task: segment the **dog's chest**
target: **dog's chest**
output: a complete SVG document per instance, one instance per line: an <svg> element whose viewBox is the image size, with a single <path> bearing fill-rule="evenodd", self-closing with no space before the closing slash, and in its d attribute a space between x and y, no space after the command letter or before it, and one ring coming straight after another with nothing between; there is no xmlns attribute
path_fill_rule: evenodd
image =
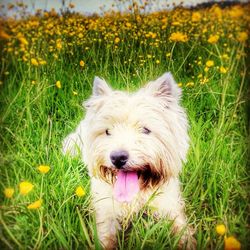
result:
<svg viewBox="0 0 250 250"><path fill-rule="evenodd" d="M117 219L118 217L120 221L128 220L132 218L130 217L138 213L147 203L149 199L150 195L151 194L145 193L143 192L138 195L138 197L131 202L129 203L125 202L121 203L117 203Z"/></svg>

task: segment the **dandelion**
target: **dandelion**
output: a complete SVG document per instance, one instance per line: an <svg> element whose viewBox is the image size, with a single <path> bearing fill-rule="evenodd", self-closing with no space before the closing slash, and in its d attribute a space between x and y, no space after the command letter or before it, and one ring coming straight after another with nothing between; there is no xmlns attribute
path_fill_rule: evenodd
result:
<svg viewBox="0 0 250 250"><path fill-rule="evenodd" d="M35 85L37 83L35 82L37 81L33 80L31 81L32 85Z"/></svg>
<svg viewBox="0 0 250 250"><path fill-rule="evenodd" d="M56 81L56 84L55 84L58 89L61 89L62 85L61 87L61 82L60 81Z"/></svg>
<svg viewBox="0 0 250 250"><path fill-rule="evenodd" d="M177 84L179 86L177 87L182 87L183 85L181 82Z"/></svg>
<svg viewBox="0 0 250 250"><path fill-rule="evenodd" d="M209 59L206 63L206 67L208 67L209 68L214 66L214 61L210 60Z"/></svg>
<svg viewBox="0 0 250 250"><path fill-rule="evenodd" d="M222 73L223 74L227 73L227 69L225 67L221 66L219 70L221 74Z"/></svg>
<svg viewBox="0 0 250 250"><path fill-rule="evenodd" d="M14 188L5 188L4 190L4 194L6 198L12 198L12 197L14 193Z"/></svg>
<svg viewBox="0 0 250 250"><path fill-rule="evenodd" d="M42 204L42 199L40 199L36 201L27 206L28 209L32 210L40 208Z"/></svg>
<svg viewBox="0 0 250 250"><path fill-rule="evenodd" d="M19 186L19 190L22 195L25 195L29 193L34 187L35 186L31 183L26 181L24 181L20 183Z"/></svg>
<svg viewBox="0 0 250 250"><path fill-rule="evenodd" d="M117 44L120 42L120 38L118 37L116 37L114 41L116 45Z"/></svg>
<svg viewBox="0 0 250 250"><path fill-rule="evenodd" d="M85 63L82 59L79 64L80 64L81 67L84 67Z"/></svg>
<svg viewBox="0 0 250 250"><path fill-rule="evenodd" d="M221 224L216 225L216 229L215 227L217 233L222 236L223 235L226 233L226 229L225 225Z"/></svg>
<svg viewBox="0 0 250 250"><path fill-rule="evenodd" d="M73 94L74 96L78 95L78 92L74 91L73 90Z"/></svg>
<svg viewBox="0 0 250 250"><path fill-rule="evenodd" d="M218 42L219 38L219 36L217 35L210 35L209 39L208 40L209 43L214 44Z"/></svg>
<svg viewBox="0 0 250 250"><path fill-rule="evenodd" d="M156 64L160 64L160 60L156 60Z"/></svg>
<svg viewBox="0 0 250 250"><path fill-rule="evenodd" d="M225 250L237 250L241 249L241 245L240 243L235 237L231 236L230 237L226 237L224 241L225 244L224 247Z"/></svg>
<svg viewBox="0 0 250 250"><path fill-rule="evenodd" d="M188 39L187 35L180 32L176 32L172 33L169 39L170 41L179 42L187 42L188 40Z"/></svg>
<svg viewBox="0 0 250 250"><path fill-rule="evenodd" d="M49 172L50 168L50 166L46 165L39 165L37 168L39 172L45 174Z"/></svg>
<svg viewBox="0 0 250 250"><path fill-rule="evenodd" d="M237 40L240 42L245 42L248 38L248 33L246 32L239 32L237 35Z"/></svg>
<svg viewBox="0 0 250 250"><path fill-rule="evenodd" d="M35 66L38 66L39 65L38 61L34 58L31 58L31 64Z"/></svg>
<svg viewBox="0 0 250 250"><path fill-rule="evenodd" d="M171 55L170 51L169 53L166 53L166 57L170 57Z"/></svg>
<svg viewBox="0 0 250 250"><path fill-rule="evenodd" d="M75 191L75 194L79 197L83 197L85 194L85 190L80 186L78 186Z"/></svg>

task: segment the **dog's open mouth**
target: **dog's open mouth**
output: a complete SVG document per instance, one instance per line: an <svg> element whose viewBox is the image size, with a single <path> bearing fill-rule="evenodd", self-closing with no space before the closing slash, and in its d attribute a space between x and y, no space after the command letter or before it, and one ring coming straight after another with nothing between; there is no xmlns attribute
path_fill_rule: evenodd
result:
<svg viewBox="0 0 250 250"><path fill-rule="evenodd" d="M102 179L111 184L114 185L114 195L115 199L121 202L128 202L132 201L134 197L135 197L139 190L142 190L147 188L151 188L166 180L166 176L165 176L159 172L155 172L153 167L146 165L136 170L125 171L107 167L102 165L100 168L100 175Z"/></svg>

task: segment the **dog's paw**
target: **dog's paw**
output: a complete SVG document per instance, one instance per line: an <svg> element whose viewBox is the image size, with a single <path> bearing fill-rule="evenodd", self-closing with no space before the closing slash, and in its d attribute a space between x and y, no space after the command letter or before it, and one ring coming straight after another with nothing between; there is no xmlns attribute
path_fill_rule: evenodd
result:
<svg viewBox="0 0 250 250"><path fill-rule="evenodd" d="M73 133L71 133L63 140L62 145L62 151L64 155L70 154L68 155L74 156L78 155L80 153L80 149L78 141L79 139L77 134Z"/></svg>

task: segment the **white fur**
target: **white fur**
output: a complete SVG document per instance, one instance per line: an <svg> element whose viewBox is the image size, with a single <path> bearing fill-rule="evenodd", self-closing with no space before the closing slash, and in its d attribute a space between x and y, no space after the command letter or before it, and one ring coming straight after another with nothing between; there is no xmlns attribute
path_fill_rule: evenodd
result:
<svg viewBox="0 0 250 250"><path fill-rule="evenodd" d="M87 166L91 180L93 202L96 213L97 227L100 240L105 249L116 248L116 232L120 227L119 222L129 217L132 213L136 213L146 204L153 207L157 216L166 217L174 221L174 231L179 232L186 228L180 243L188 242L188 248L192 248L195 244L190 231L187 227L184 211L184 202L181 195L178 177L182 167L182 162L185 161L189 143L187 118L184 110L179 104L181 92L170 73L166 73L154 81L148 83L145 87L134 93L129 93L112 90L104 80L95 77L92 96L84 104L87 110L86 115L74 132L68 135L63 142L63 152L75 155L77 150L81 152L82 158ZM131 203L127 204L116 201L113 196L113 185L106 182L100 177L99 169L101 165L113 168L110 158L110 152L122 149L128 151L130 156L129 167L143 166L146 162L154 167L156 171L161 171L162 175L167 175L167 180L155 187L149 187L140 191ZM143 127L150 129L150 134L142 133ZM107 136L105 132L108 128L111 135ZM156 193L154 197L149 203L149 198Z"/></svg>

